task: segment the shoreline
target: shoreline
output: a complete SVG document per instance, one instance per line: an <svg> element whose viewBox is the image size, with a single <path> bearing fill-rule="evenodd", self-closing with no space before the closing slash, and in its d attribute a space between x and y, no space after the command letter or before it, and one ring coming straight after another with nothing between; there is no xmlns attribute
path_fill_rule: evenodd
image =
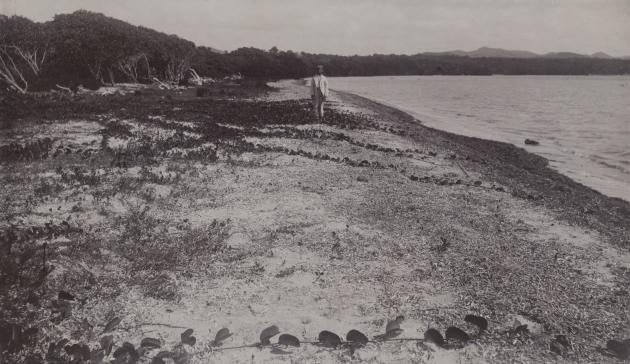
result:
<svg viewBox="0 0 630 364"><path fill-rule="evenodd" d="M44 354L49 343L72 337L74 343L98 347L103 327L112 325L116 351L124 341L136 346L146 337L154 338L162 348L141 351L147 363L161 350L192 359L191 363L222 362L245 363L312 362L473 362L477 363L534 362L618 362L601 352L607 340L630 336L630 291L627 223L619 227L597 206L564 207L560 202L569 192L609 208L614 202L549 171L544 159L510 145L458 136L424 127L405 113L353 95L333 93L323 124L315 121L303 86L287 82L286 87L261 99L244 92L241 97L197 96L193 88L181 94L149 89L140 95L46 99L23 111L27 117L2 129L1 140L23 140L25 148L12 147L2 162L3 236L24 236L13 247L13 261L26 260L19 271L2 265L2 277L14 278L10 285L0 286L0 320L29 327L37 324L46 335L28 350ZM387 322L402 315L400 341L372 342L355 350L313 346L323 329L344 337L352 328L374 339L386 332ZM445 348L422 340L427 327L443 332L454 325L473 337L475 345L451 341ZM276 351L277 344L259 346L261 329L274 325L305 344ZM482 334L463 318L471 313L488 319L488 329ZM46 267L53 269L44 282L35 284L41 270L42 244L46 243ZM557 335L565 335L572 344L558 353L548 350ZM232 333L219 350L211 344L221 327ZM193 328L196 343L182 345L183 330ZM33 260L21 252L35 251ZM32 144L45 136L46 143Z"/></svg>
<svg viewBox="0 0 630 364"><path fill-rule="evenodd" d="M550 160L550 165L561 173L610 197L618 197L630 202L630 185L627 156L624 157L624 132L622 100L623 88L618 87L628 83L626 78L613 78L589 81L570 78L561 82L535 81L524 75L520 80L506 81L495 80L481 83L478 96L466 97L474 82L467 76L452 82L436 79L427 81L425 86L414 77L398 77L380 80L358 79L350 81L339 80L339 87L350 92L356 91L366 97L372 97L388 106L397 107L423 121L425 125L458 134L511 143ZM558 87L558 96L547 103L539 97L525 97L523 106L507 105L508 101L517 95L511 92L495 101L487 96L499 87L514 85L522 81L525 85L525 93L530 94L539 86L545 88ZM609 102L600 101L602 107L595 107L585 95L597 100L594 87L610 87L611 97ZM572 86L578 88L575 104L563 108L562 99ZM527 137L541 142L538 146L523 145ZM412 96L415 91L425 93L426 102ZM444 102L450 95L455 98L452 104ZM383 86L372 90L365 88L380 84ZM457 91L456 87L460 84L465 91ZM513 116L509 110L520 113Z"/></svg>
<svg viewBox="0 0 630 364"><path fill-rule="evenodd" d="M411 129L415 126L426 130L440 139L444 143L458 145L461 151L478 151L483 157L483 166L473 166L472 168L481 167L485 172L518 189L523 189L526 194L531 194L530 190L539 194L524 197L552 209L562 210L567 208L570 210L560 214L569 221L584 226L591 226L588 220L584 218L583 214L594 214L599 221L598 230L605 235L619 227L630 226L630 202L619 197L609 196L575 180L552 167L547 158L531 152L515 144L463 135L428 126L412 114L391 105L349 92L333 90L350 102L396 117ZM615 244L630 250L630 239L627 232L618 231L610 236L614 239L622 238ZM424 135L417 140L426 144L429 139ZM578 199L567 205L567 200L572 195ZM512 171L504 173L502 167L508 165ZM554 184L552 188L546 187L542 181ZM592 210L591 205L601 206L598 211ZM607 218L612 218L613 226L608 224ZM609 215L607 209L619 212ZM502 152L501 158L497 158L496 152ZM523 181L515 180L515 177L524 177ZM547 195L551 200L543 198ZM471 162L466 165L472 166Z"/></svg>

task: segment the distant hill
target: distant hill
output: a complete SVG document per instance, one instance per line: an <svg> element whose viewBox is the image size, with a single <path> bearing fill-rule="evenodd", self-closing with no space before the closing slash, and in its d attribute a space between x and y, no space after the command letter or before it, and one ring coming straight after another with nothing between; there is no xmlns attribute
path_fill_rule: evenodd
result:
<svg viewBox="0 0 630 364"><path fill-rule="evenodd" d="M328 75L335 76L432 75L557 75L630 74L630 59L614 58L602 52L586 55L568 52L538 54L528 51L483 47L473 51L457 51L408 55L376 54L365 56L343 56L327 54L312 54L272 48L268 51L247 46L228 52L209 47L197 46L188 40L89 11L81 10L68 14L58 14L50 21L38 23L19 16L0 16L0 94L8 91L20 93L54 89L59 85L74 88L81 86L97 89L100 85L127 82L151 83L156 81L174 84L185 83L192 76L191 68L201 76L216 78L239 74L247 78L265 79L302 78L311 74L316 65L324 65Z"/></svg>
<svg viewBox="0 0 630 364"><path fill-rule="evenodd" d="M590 56L588 55L581 54L570 52L551 52L543 55L542 56L542 57L549 58L590 58Z"/></svg>
<svg viewBox="0 0 630 364"><path fill-rule="evenodd" d="M615 58L603 52L597 52L592 54L591 53L590 57L595 58L602 58L606 59Z"/></svg>
<svg viewBox="0 0 630 364"><path fill-rule="evenodd" d="M537 54L532 52L527 51L513 50L507 50L498 48L482 47L478 49L473 51L464 51L460 50L441 52L427 52L422 54L429 55L446 55L467 56L473 58L528 58L541 57Z"/></svg>
<svg viewBox="0 0 630 364"><path fill-rule="evenodd" d="M421 54L426 55L430 55L439 56L450 55L475 58L517 58L521 59L534 58L554 58L558 59L575 58L590 58L611 59L615 58L603 52L597 52L590 55L568 52L552 52L544 54L538 54L530 51L516 50L508 50L499 48L481 47L476 50L470 51L465 51L459 50L440 52L426 52ZM622 58L627 59L627 57Z"/></svg>

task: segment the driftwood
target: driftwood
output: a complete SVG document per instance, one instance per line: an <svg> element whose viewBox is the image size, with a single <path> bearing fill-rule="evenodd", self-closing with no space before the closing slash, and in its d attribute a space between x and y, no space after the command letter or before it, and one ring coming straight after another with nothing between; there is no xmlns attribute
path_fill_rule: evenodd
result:
<svg viewBox="0 0 630 364"><path fill-rule="evenodd" d="M25 94L28 88L28 83L22 71L14 59L14 54L12 51L13 47L0 46L0 82L6 84L9 88L18 92L18 93Z"/></svg>
<svg viewBox="0 0 630 364"><path fill-rule="evenodd" d="M56 84L56 86L59 90L70 93L70 94L74 94L74 93L70 88L62 86L58 84Z"/></svg>
<svg viewBox="0 0 630 364"><path fill-rule="evenodd" d="M160 80L156 77L153 77L152 80L153 82L157 83L160 88L163 89L167 89L169 90L173 88L172 86L167 83L164 82Z"/></svg>
<svg viewBox="0 0 630 364"><path fill-rule="evenodd" d="M140 66L142 65L146 68L147 76L150 77L150 68L149 64L148 59L145 53L140 53L125 58L118 61L116 65L120 71L124 74L134 83L138 83Z"/></svg>
<svg viewBox="0 0 630 364"><path fill-rule="evenodd" d="M199 86L203 85L204 81L203 80L199 75L193 68L189 68L189 72L191 73L192 77L192 79L191 79L194 84Z"/></svg>

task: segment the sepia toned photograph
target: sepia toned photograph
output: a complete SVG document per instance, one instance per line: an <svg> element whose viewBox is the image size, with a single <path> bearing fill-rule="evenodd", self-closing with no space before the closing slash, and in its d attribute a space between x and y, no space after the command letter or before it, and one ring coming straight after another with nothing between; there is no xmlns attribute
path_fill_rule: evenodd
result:
<svg viewBox="0 0 630 364"><path fill-rule="evenodd" d="M405 363L461 364L548 363L630 363L630 0L0 0L0 364Z"/></svg>

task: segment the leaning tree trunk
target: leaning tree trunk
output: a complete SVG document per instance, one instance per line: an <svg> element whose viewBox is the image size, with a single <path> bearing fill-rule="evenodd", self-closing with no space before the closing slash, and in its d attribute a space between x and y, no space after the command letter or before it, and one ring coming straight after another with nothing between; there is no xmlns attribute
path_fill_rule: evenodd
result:
<svg viewBox="0 0 630 364"><path fill-rule="evenodd" d="M107 67L107 69L110 81L111 86L115 86L115 81L114 72L112 68L111 67Z"/></svg>
<svg viewBox="0 0 630 364"><path fill-rule="evenodd" d="M12 54L7 47L0 47L0 81L8 86L8 88L21 94L25 94L28 89L28 83L22 71L17 65Z"/></svg>

